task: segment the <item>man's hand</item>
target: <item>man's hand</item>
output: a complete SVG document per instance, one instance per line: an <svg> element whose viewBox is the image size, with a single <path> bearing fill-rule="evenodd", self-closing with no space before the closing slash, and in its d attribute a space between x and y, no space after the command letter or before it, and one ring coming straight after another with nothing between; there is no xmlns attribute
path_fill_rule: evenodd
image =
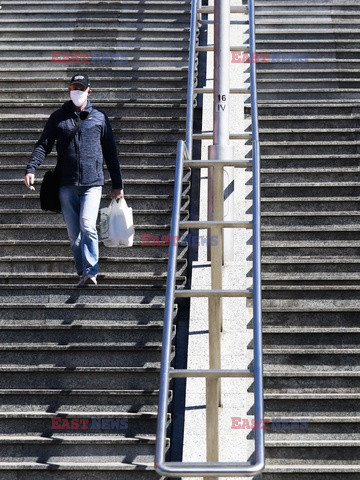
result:
<svg viewBox="0 0 360 480"><path fill-rule="evenodd" d="M35 190L35 187L33 186L35 178L35 175L30 173L27 173L24 178L25 186L31 190Z"/></svg>
<svg viewBox="0 0 360 480"><path fill-rule="evenodd" d="M116 200L124 197L124 190L122 189L112 189L111 196L112 198Z"/></svg>

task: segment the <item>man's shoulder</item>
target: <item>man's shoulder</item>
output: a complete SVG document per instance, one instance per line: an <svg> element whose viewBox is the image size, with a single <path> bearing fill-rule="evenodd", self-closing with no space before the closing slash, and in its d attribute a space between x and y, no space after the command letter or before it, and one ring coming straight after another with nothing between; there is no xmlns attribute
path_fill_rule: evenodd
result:
<svg viewBox="0 0 360 480"><path fill-rule="evenodd" d="M67 107L67 103L69 102L65 102L61 107L51 113L50 118L54 120L61 119L66 118L64 117L69 116L70 113Z"/></svg>
<svg viewBox="0 0 360 480"><path fill-rule="evenodd" d="M103 110L93 106L92 109L91 114L97 115L98 117L103 119L104 121L107 117L107 114Z"/></svg>

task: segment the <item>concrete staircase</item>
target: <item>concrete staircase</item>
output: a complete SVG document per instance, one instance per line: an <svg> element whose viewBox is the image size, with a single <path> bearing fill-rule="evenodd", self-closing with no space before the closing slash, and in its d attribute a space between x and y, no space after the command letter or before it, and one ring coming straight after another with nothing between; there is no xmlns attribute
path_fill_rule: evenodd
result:
<svg viewBox="0 0 360 480"><path fill-rule="evenodd" d="M0 352L0 480L60 479L64 480L109 479L144 480L159 478L153 469L160 354L168 248L158 244L142 245L142 234L149 234L153 238L168 234L171 214L174 165L177 139L184 137L190 0L56 1L4 1L0 2L0 293ZM44 171L55 164L54 152L37 172L36 191L30 193L23 184L24 167L49 114L68 99L67 86L73 73L83 70L89 73L93 89L93 103L108 113L118 141L127 201L133 207L136 232L134 248L128 249L100 249L99 288L75 289L76 277L62 216L39 210L39 184ZM53 63L52 51L71 52L98 52L121 56L122 60L104 63L85 63ZM94 429L53 429L52 416L69 419L90 419L101 416L103 424ZM180 251L178 283L186 282L186 250L184 246ZM182 216L187 217L189 183L185 183ZM108 206L110 186L107 181L101 206Z"/></svg>
<svg viewBox="0 0 360 480"><path fill-rule="evenodd" d="M360 426L359 403L360 394L359 343L360 327L358 321L360 305L359 256L360 238L359 195L360 96L360 12L358 2L349 0L257 0L257 52L308 53L308 63L258 63L258 78L262 165L262 224L265 390L265 409L270 422L266 437L267 467L262 480L354 480L360 478Z"/></svg>

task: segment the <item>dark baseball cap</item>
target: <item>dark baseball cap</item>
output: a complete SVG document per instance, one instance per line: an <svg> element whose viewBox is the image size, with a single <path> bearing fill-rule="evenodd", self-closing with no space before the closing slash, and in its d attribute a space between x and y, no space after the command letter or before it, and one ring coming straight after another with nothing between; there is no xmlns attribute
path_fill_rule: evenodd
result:
<svg viewBox="0 0 360 480"><path fill-rule="evenodd" d="M87 74L85 73L80 73L76 74L71 78L70 85L75 84L77 83L82 85L87 88L90 87L90 82Z"/></svg>

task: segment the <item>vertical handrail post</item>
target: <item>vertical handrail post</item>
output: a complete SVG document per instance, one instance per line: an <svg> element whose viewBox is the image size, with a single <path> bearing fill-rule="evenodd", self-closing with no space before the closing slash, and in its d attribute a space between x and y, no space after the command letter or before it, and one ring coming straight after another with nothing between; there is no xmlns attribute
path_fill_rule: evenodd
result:
<svg viewBox="0 0 360 480"><path fill-rule="evenodd" d="M213 145L209 146L208 156L210 160L232 160L234 157L233 147L230 143L230 129L229 125L230 119L230 0L214 0L214 64L213 97ZM221 220L224 219L224 207L226 204L226 220L233 220L234 212L234 196L232 186L234 179L234 171L233 167L225 167L222 172L226 180L225 187L221 197L222 213ZM223 238L222 247L222 259L223 263L229 262L233 261L234 249L234 232L230 229L226 229L221 232ZM215 204L214 181L215 169L209 169L208 178L208 220L215 219L215 209L220 209ZM211 259L211 249L209 249L209 259Z"/></svg>

